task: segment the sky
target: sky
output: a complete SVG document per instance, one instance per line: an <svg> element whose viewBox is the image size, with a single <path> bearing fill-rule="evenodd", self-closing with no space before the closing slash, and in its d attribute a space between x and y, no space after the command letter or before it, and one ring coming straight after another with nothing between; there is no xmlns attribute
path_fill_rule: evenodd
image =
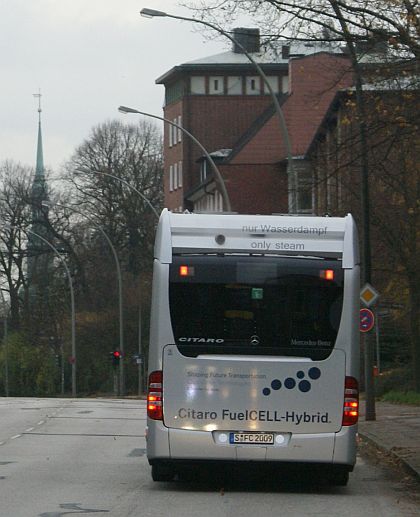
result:
<svg viewBox="0 0 420 517"><path fill-rule="evenodd" d="M38 122L38 100L32 95L41 92L44 160L46 168L58 174L63 163L70 158L76 147L88 137L92 127L112 119L136 123L138 115L122 115L116 110L120 104L162 116L164 89L162 85L155 85L155 79L174 66L228 50L230 43L217 40L208 42L197 30L197 25L166 18L147 19L138 15L141 8L147 7L177 15L191 16L190 12L175 0L0 0L0 162L11 160L22 165L35 166Z"/></svg>

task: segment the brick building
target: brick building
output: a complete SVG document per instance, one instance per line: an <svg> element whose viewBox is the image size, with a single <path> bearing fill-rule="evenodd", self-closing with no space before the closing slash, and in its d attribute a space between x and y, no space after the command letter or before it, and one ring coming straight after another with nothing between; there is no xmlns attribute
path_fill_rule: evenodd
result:
<svg viewBox="0 0 420 517"><path fill-rule="evenodd" d="M267 88L254 66L237 45L228 52L176 66L157 79L157 83L165 86L164 117L187 130L202 143L217 165L224 179L233 210L240 213L259 213L288 212L292 206L294 212L309 213L313 212L312 171L305 155L337 91L351 84L350 63L339 48L316 47L312 44L287 45L282 43L263 51L260 47L258 29L236 29L234 36L261 66L280 102L289 132L293 170L288 165L288 155L280 127L279 119ZM164 180L165 206L174 211L191 210L223 211L223 199L208 161L199 147L177 127L165 123L164 138L164 151L165 169Z"/></svg>

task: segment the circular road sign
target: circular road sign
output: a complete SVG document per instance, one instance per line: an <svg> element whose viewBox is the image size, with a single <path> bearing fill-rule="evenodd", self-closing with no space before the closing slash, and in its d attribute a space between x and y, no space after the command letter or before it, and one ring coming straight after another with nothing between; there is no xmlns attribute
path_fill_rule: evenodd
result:
<svg viewBox="0 0 420 517"><path fill-rule="evenodd" d="M373 328L374 324L374 315L372 311L370 309L366 308L362 308L361 310L360 308L360 325L359 327L361 332L367 332L371 330Z"/></svg>

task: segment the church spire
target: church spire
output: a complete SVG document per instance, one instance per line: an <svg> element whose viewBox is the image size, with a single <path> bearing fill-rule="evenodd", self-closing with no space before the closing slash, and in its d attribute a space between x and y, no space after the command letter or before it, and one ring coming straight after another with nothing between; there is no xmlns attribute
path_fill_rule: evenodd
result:
<svg viewBox="0 0 420 517"><path fill-rule="evenodd" d="M33 96L38 99L38 133L36 163L35 173L32 184L31 195L32 220L31 229L34 233L31 233L28 237L28 265L27 269L28 275L28 281L31 285L32 293L41 285L46 286L47 282L49 265L51 261L50 249L46 249L45 243L40 240L36 235L40 235L48 239L48 231L46 225L46 221L48 218L48 208L43 205L43 201L48 201L48 192L45 174L43 154L41 123L41 93L39 92Z"/></svg>
<svg viewBox="0 0 420 517"><path fill-rule="evenodd" d="M37 149L36 164L35 179L44 179L44 170L43 149L42 141L41 120L41 115L42 111L41 106L41 95L40 90L38 94L33 94L38 100L38 136Z"/></svg>

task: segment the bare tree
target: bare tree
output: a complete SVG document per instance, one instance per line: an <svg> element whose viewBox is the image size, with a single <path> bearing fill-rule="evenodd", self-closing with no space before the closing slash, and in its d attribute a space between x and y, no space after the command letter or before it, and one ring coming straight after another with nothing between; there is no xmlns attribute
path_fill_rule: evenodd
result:
<svg viewBox="0 0 420 517"><path fill-rule="evenodd" d="M134 274L138 273L141 260L150 257L151 248L156 218L151 206L158 211L162 205L163 196L162 181L162 148L161 135L153 124L141 122L137 125L125 125L118 121L110 121L95 127L88 138L77 150L66 166L66 173L72 180L77 190L77 202L92 214L96 220L108 234L115 245L124 252L127 269Z"/></svg>
<svg viewBox="0 0 420 517"><path fill-rule="evenodd" d="M418 249L414 243L418 241L418 201L413 201L413 195L418 197L418 170L414 164L418 163L418 124L419 116L418 91L419 87L418 64L420 52L420 13L417 0L295 0L203 0L187 3L197 17L207 19L226 30L236 17L244 13L250 14L257 24L264 28L264 42L266 46L275 45L278 40L327 41L341 47L349 56L354 76L355 91L352 99L347 100L353 108L349 121L353 129L352 142L347 141L348 169L352 171L349 192L354 192L355 184L359 186L358 196L361 201L364 267L364 281L370 282L371 260L371 221L375 231L375 238L399 262L399 273L404 275L404 284L409 292L410 336L416 390L420 392L420 352L418 306ZM392 102L386 117L377 117L381 110L381 102L366 94L373 84L374 91L394 91L394 97L401 97L401 102ZM329 163L337 163L336 171L328 171L328 180L343 170L343 158L338 159L337 148ZM381 264L381 255L375 255L375 267ZM365 380L372 386L373 380L371 376ZM402 107L410 107L402 115ZM380 87L380 81L389 85ZM375 62L369 58L375 54ZM414 97L414 102L406 102ZM394 223L391 230L390 221Z"/></svg>
<svg viewBox="0 0 420 517"><path fill-rule="evenodd" d="M31 211L28 202L31 186L31 169L9 161L5 161L0 166L0 219L2 223L0 227L0 288L7 293L10 302L11 328L15 329L19 328L20 320L20 310L21 302L20 295L25 285L25 277L24 270L26 254L26 246L27 238L22 229L31 222Z"/></svg>

